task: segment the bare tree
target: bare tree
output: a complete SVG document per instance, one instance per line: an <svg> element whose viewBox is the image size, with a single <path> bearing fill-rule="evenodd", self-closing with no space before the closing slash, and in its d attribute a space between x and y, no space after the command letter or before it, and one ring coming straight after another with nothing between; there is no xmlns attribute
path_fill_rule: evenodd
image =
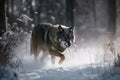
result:
<svg viewBox="0 0 120 80"><path fill-rule="evenodd" d="M108 26L107 31L108 29L107 33L108 32L109 39L114 39L114 37L116 33L116 0L108 0Z"/></svg>
<svg viewBox="0 0 120 80"><path fill-rule="evenodd" d="M106 50L108 48L111 52L114 60L114 64L115 66L119 66L120 60L120 58L119 53L117 53L115 45L116 47L115 43L116 44L115 42L116 38L115 39L116 31L116 0L107 0L108 5L107 3L108 6L107 7L108 21L107 34L109 40L107 46ZM108 57L110 55L108 52ZM118 54L118 55L117 56L117 54ZM119 59L116 59L117 58Z"/></svg>
<svg viewBox="0 0 120 80"><path fill-rule="evenodd" d="M96 27L96 7L95 0L87 0L87 2L89 6L88 6L92 12L90 21L91 21L92 24L91 25L92 27Z"/></svg>
<svg viewBox="0 0 120 80"><path fill-rule="evenodd" d="M1 27L0 32L0 38L6 30L6 25L5 12L5 0L0 0L0 29Z"/></svg>
<svg viewBox="0 0 120 80"><path fill-rule="evenodd" d="M76 0L66 0L66 21L67 25L72 26L74 25L74 7L77 5Z"/></svg>

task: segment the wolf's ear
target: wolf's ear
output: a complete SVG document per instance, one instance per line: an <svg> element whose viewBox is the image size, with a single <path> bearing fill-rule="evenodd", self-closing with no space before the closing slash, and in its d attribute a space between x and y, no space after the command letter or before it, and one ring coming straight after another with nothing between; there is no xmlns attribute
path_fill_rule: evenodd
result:
<svg viewBox="0 0 120 80"><path fill-rule="evenodd" d="M72 25L69 29L71 30L69 31L73 31L73 27L74 28Z"/></svg>
<svg viewBox="0 0 120 80"><path fill-rule="evenodd" d="M61 25L58 26L59 32L62 32L63 31L63 27L62 29Z"/></svg>

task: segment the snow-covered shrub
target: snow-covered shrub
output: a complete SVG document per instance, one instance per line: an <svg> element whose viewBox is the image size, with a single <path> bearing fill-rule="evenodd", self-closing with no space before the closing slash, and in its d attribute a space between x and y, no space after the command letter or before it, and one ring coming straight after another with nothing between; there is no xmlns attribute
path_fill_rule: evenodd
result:
<svg viewBox="0 0 120 80"><path fill-rule="evenodd" d="M19 20L18 20L14 23L12 25L8 24L7 27L7 31L5 32L0 40L0 49L1 47L0 54L0 60L1 58L0 63L0 80L16 80L18 79L17 72L18 68L20 67L21 63L20 59L18 58L17 57L14 52L14 49L23 42L23 41L28 38L26 38L29 33L30 35L31 26L30 25L30 19L27 15L23 14L25 15L22 15L22 17L20 16ZM29 21L29 25L28 27L28 23ZM30 28L28 28L29 26Z"/></svg>
<svg viewBox="0 0 120 80"><path fill-rule="evenodd" d="M107 44L105 50L105 56L104 54L105 58L105 61L107 61L113 64L114 64L115 67L120 67L120 43L119 45L120 41L120 37L116 37L116 38Z"/></svg>

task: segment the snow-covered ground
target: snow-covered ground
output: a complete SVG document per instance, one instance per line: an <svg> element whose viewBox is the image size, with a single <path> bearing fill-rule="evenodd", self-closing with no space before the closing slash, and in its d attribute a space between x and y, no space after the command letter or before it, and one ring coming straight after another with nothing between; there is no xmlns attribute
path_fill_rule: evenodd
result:
<svg viewBox="0 0 120 80"><path fill-rule="evenodd" d="M111 65L106 65L103 61L103 49L100 47L95 47L93 46L89 47L85 47L77 48L77 45L75 45L71 47L64 52L66 58L63 64L61 65L58 64L59 57L58 59L57 57L56 63L55 65L51 65L51 60L49 55L44 61L44 63L40 61L41 53L37 60L34 59L34 56L31 56L29 52L29 41L26 43L24 43L20 45L16 50L15 48L16 55L20 58L22 62L22 66L19 71L19 76L20 80L119 80L120 78L120 69L111 69Z"/></svg>
<svg viewBox="0 0 120 80"><path fill-rule="evenodd" d="M98 68L97 70L97 68L93 68L89 66L90 67L86 66L88 67L84 66L75 66L77 67L68 68L70 69L61 67L56 68L46 69L33 69L29 71L21 73L20 76L21 80L95 80L97 77L99 73L101 73L102 70L103 72L102 68ZM98 70L100 71L97 71Z"/></svg>

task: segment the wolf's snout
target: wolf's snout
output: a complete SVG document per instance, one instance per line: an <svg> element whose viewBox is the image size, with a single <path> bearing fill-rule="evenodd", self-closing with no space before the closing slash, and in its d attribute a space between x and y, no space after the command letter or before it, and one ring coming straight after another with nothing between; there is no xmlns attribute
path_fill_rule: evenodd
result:
<svg viewBox="0 0 120 80"><path fill-rule="evenodd" d="M69 42L65 44L67 46L65 47L70 47L71 43L69 43Z"/></svg>

